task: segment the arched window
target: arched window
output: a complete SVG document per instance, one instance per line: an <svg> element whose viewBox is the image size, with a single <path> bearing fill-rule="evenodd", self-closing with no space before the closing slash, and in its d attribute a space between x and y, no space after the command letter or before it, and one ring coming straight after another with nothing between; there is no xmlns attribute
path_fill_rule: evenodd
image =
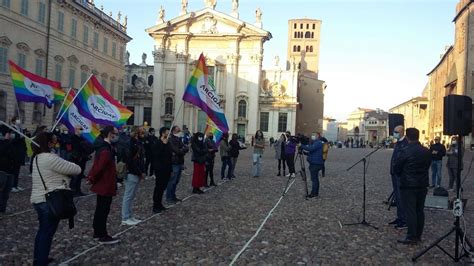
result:
<svg viewBox="0 0 474 266"><path fill-rule="evenodd" d="M311 33L311 38L314 39L314 32Z"/></svg>
<svg viewBox="0 0 474 266"><path fill-rule="evenodd" d="M153 85L154 79L153 75L150 75L148 78L148 86L152 86Z"/></svg>
<svg viewBox="0 0 474 266"><path fill-rule="evenodd" d="M302 62L298 63L298 69L301 69L301 63Z"/></svg>
<svg viewBox="0 0 474 266"><path fill-rule="evenodd" d="M297 23L294 23L294 29L298 28L297 27Z"/></svg>
<svg viewBox="0 0 474 266"><path fill-rule="evenodd" d="M311 32L307 31L305 34L305 38L308 38L308 40L311 36Z"/></svg>
<svg viewBox="0 0 474 266"><path fill-rule="evenodd" d="M315 24L313 22L312 27L313 31L315 28Z"/></svg>
<svg viewBox="0 0 474 266"><path fill-rule="evenodd" d="M240 100L238 103L238 117L242 117L244 118L246 117L247 105L246 101L244 100Z"/></svg>
<svg viewBox="0 0 474 266"><path fill-rule="evenodd" d="M294 32L294 38L297 38L297 32Z"/></svg>
<svg viewBox="0 0 474 266"><path fill-rule="evenodd" d="M308 52L313 52L313 46L310 46L310 51Z"/></svg>
<svg viewBox="0 0 474 266"><path fill-rule="evenodd" d="M173 113L173 99L171 97L167 97L165 100L165 114L170 115L174 114Z"/></svg>
<svg viewBox="0 0 474 266"><path fill-rule="evenodd" d="M309 46L306 46L305 51L308 52L309 52Z"/></svg>
<svg viewBox="0 0 474 266"><path fill-rule="evenodd" d="M136 77L138 76L134 74L132 77L131 83L133 86L135 82L138 77Z"/></svg>
<svg viewBox="0 0 474 266"><path fill-rule="evenodd" d="M309 29L309 24L306 24L306 29Z"/></svg>
<svg viewBox="0 0 474 266"><path fill-rule="evenodd" d="M296 52L297 50L297 46L295 44L293 47L293 52Z"/></svg>
<svg viewBox="0 0 474 266"><path fill-rule="evenodd" d="M300 29L303 29L303 23L300 24Z"/></svg>
<svg viewBox="0 0 474 266"><path fill-rule="evenodd" d="M297 47L297 52L300 52L301 50L301 46L299 44Z"/></svg>
<svg viewBox="0 0 474 266"><path fill-rule="evenodd" d="M0 93L0 120L5 121L7 121L7 94L5 91L1 90Z"/></svg>

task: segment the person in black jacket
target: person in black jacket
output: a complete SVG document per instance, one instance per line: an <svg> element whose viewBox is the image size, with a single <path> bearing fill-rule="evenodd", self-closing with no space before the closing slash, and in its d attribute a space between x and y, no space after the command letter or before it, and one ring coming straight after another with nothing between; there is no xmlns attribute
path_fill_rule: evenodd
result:
<svg viewBox="0 0 474 266"><path fill-rule="evenodd" d="M218 150L216 144L214 140L214 137L212 132L208 132L207 135L205 142L206 146L208 150L206 162L206 187L211 186L216 186L214 179L214 173L213 175L215 159L215 155ZM208 183L207 179L211 179L209 185L207 185Z"/></svg>
<svg viewBox="0 0 474 266"><path fill-rule="evenodd" d="M234 133L231 138L231 139L229 143L231 150L230 149L231 171L231 176L232 178L236 178L235 173L236 163L237 163L240 152L240 150L244 149L246 148L242 148L239 141L238 140L238 135Z"/></svg>
<svg viewBox="0 0 474 266"><path fill-rule="evenodd" d="M445 146L440 143L440 137L438 136L436 137L435 138L435 143L430 146L431 160L432 182L430 187L438 187L441 185L442 171L442 160L443 158L446 154L446 150Z"/></svg>
<svg viewBox="0 0 474 266"><path fill-rule="evenodd" d="M171 176L172 170L172 151L169 142L169 128L163 126L159 131L159 138L152 147L152 156L154 161L152 163L156 177L155 180L155 186L153 196L153 207L152 211L155 213L159 213L167 209L167 208L163 206L162 201L164 190L165 190Z"/></svg>
<svg viewBox="0 0 474 266"><path fill-rule="evenodd" d="M87 161L91 158L90 155L94 152L92 145L88 143L86 139L84 139L81 135L83 131L82 127L77 127L74 134L70 136L71 150L69 158L69 161L73 162L81 167L81 172L78 176L73 176L70 183L70 187L74 192L75 197L85 196L81 189L81 180L85 177L84 173L86 166Z"/></svg>
<svg viewBox="0 0 474 266"><path fill-rule="evenodd" d="M0 214L7 214L6 210L10 192L12 188L13 182L13 167L12 169L14 159L12 155L13 146L11 145L10 136L10 129L3 125L1 125L0 128L0 188Z"/></svg>
<svg viewBox="0 0 474 266"><path fill-rule="evenodd" d="M394 194L397 210L397 218L393 221L388 224L391 225L395 225L395 229L404 229L407 227L405 213L403 207L401 203L400 186L400 177L395 173L394 168L394 164L399 155L400 151L408 144L408 142L404 135L404 127L401 125L395 127L393 134L394 137L397 141L394 147L393 153L391 158L390 171L392 182L392 186Z"/></svg>
<svg viewBox="0 0 474 266"><path fill-rule="evenodd" d="M173 167L172 175L168 183L166 191L166 200L168 204L173 204L182 201L176 197L176 189L181 177L181 174L184 167L184 156L189 150L188 146L185 145L182 140L183 135L181 130L179 126L173 126L171 130L172 134L169 139L170 146L172 150L172 169Z"/></svg>
<svg viewBox="0 0 474 266"><path fill-rule="evenodd" d="M145 176L145 153L143 145L144 133L143 127L134 127L132 130L132 137L130 141L130 149L126 164L127 164L128 173L125 182L125 189L123 198L122 211L122 225L135 225L142 221L133 216L132 209L132 205L138 188L138 184Z"/></svg>
<svg viewBox="0 0 474 266"><path fill-rule="evenodd" d="M208 154L208 150L207 146L204 141L204 134L198 131L193 137L191 141L192 155L192 160L194 164L194 167L192 180L193 194L202 194L204 193L200 188L205 186L206 181L205 176L205 163L207 159Z"/></svg>
<svg viewBox="0 0 474 266"><path fill-rule="evenodd" d="M20 170L21 166L25 164L26 152L26 145L25 138L19 134L15 132L11 132L10 137L12 147L13 145L12 153L13 161L12 168L14 177L13 182L12 192L19 192L24 190L23 188L19 187L18 182L19 184L19 178ZM20 120L15 117L11 118L11 126L15 128L19 131L22 132L20 124Z"/></svg>
<svg viewBox="0 0 474 266"><path fill-rule="evenodd" d="M148 134L148 135L145 139L144 145L145 149L145 155L146 159L145 163L146 173L147 176L152 176L154 175L154 171L153 162L154 162L152 148L156 143L158 139L155 135L155 130L154 128L150 128Z"/></svg>
<svg viewBox="0 0 474 266"><path fill-rule="evenodd" d="M431 162L431 155L429 150L421 145L419 141L419 131L415 128L408 128L406 131L406 136L408 140L408 144L400 152L394 163L394 171L400 179L400 187L401 199L406 215L408 229L406 237L398 242L404 244L415 244L421 241L421 237L424 225L424 207L427 190L429 183L429 169Z"/></svg>

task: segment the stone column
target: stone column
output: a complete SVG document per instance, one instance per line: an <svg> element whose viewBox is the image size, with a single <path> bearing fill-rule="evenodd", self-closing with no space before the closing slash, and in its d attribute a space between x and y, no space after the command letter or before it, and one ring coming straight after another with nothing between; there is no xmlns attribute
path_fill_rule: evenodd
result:
<svg viewBox="0 0 474 266"><path fill-rule="evenodd" d="M263 57L261 53L258 53L250 56L250 64L247 68L249 72L248 81L250 83L248 93L249 100L248 105L249 105L248 109L250 114L248 123L247 134L249 136L254 134L259 129L258 120L259 113L260 79L262 67L262 61Z"/></svg>
<svg viewBox="0 0 474 266"><path fill-rule="evenodd" d="M235 122L236 117L235 114L235 98L237 89L238 77L238 61L240 56L235 54L227 55L227 62L226 67L227 75L225 93L224 98L225 96L225 114L229 127L229 132L236 133Z"/></svg>
<svg viewBox="0 0 474 266"><path fill-rule="evenodd" d="M162 115L162 108L163 98L162 100L164 89L165 83L164 74L164 68L165 52L163 48L158 48L153 52L154 60L154 81L153 85L152 110L152 120L150 126L155 128L159 128L163 125L161 117Z"/></svg>
<svg viewBox="0 0 474 266"><path fill-rule="evenodd" d="M187 55L180 53L176 53L176 59L175 94L174 119L175 120L174 125L177 125L182 128L184 123L184 119L185 107L182 98L188 82L186 75L187 71L186 72Z"/></svg>

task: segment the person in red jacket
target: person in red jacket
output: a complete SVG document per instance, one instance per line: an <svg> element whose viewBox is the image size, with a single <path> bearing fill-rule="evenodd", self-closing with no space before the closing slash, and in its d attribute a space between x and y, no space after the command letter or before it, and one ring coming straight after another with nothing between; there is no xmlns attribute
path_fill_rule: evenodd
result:
<svg viewBox="0 0 474 266"><path fill-rule="evenodd" d="M89 183L92 185L90 191L97 193L97 202L93 220L94 238L98 238L100 243L107 244L114 244L119 242L119 240L110 236L107 232L107 220L113 198L116 194L117 189L116 184L116 174L115 152L112 144L118 141L118 130L112 126L106 126L101 132L101 136L96 141L94 145L96 151L93 165L89 173L88 178Z"/></svg>

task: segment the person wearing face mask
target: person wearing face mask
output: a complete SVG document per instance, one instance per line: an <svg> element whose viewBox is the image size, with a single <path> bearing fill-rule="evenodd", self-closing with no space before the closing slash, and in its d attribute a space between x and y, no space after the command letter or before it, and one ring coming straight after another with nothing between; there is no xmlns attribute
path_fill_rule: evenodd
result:
<svg viewBox="0 0 474 266"><path fill-rule="evenodd" d="M132 136L128 158L126 163L127 167L128 173L125 179L125 189L123 197L122 210L122 225L136 225L142 221L133 216L132 207L133 201L136 195L138 187L139 182L144 179L146 175L145 162L145 153L144 146L142 142L144 138L144 128L136 126L132 128Z"/></svg>
<svg viewBox="0 0 474 266"><path fill-rule="evenodd" d="M204 141L204 134L198 131L193 137L191 141L192 159L194 166L192 181L193 193L196 194L201 194L205 193L199 188L206 186L205 169L205 165L207 158L208 153L208 149Z"/></svg>
<svg viewBox="0 0 474 266"><path fill-rule="evenodd" d="M310 198L319 197L319 190L320 186L319 179L319 173L323 168L324 164L323 155L323 143L315 135L311 135L311 143L307 145L301 145L301 149L308 152L307 160L309 163L309 169L311 177L312 185L311 193L307 196Z"/></svg>
<svg viewBox="0 0 474 266"><path fill-rule="evenodd" d="M172 175L168 183L166 191L166 200L168 204L173 204L182 201L176 197L176 192L177 186L180 180L182 171L184 164L184 158L185 154L189 151L189 148L183 143L181 139L183 135L179 126L172 126L172 134L169 139L170 146L172 151Z"/></svg>
<svg viewBox="0 0 474 266"><path fill-rule="evenodd" d="M461 151L459 146L457 137L452 137L451 142L451 144L448 149L446 153L448 158L447 163L448 172L449 176L449 186L448 191L453 191L455 181L457 177L458 171L458 157L460 152L464 153L464 147L461 147ZM463 170L463 162L461 162L461 164L460 169Z"/></svg>
<svg viewBox="0 0 474 266"><path fill-rule="evenodd" d="M117 189L116 180L117 172L116 174L115 152L112 145L118 141L118 130L112 126L107 126L101 130L101 135L96 140L94 144L95 152L95 156L93 164L87 178L88 182L93 186L89 189L97 194L97 202L93 220L94 238L98 239L101 244L114 244L119 242L119 240L110 236L107 231L107 220L110 210L111 203L113 198L116 194Z"/></svg>
<svg viewBox="0 0 474 266"><path fill-rule="evenodd" d="M442 171L442 160L443 158L446 154L446 150L445 146L440 143L440 137L438 136L436 137L435 138L435 143L431 145L430 146L431 160L432 182L430 187L438 187L441 185Z"/></svg>
<svg viewBox="0 0 474 266"><path fill-rule="evenodd" d="M38 216L39 225L34 244L34 254L33 265L46 265L52 261L49 255L53 238L59 224L60 219L54 215L51 215L51 210L45 198L46 194L57 189L65 189L69 187L70 176L79 174L81 170L79 166L63 159L56 154L51 153L52 148L57 144L57 137L53 133L47 132L42 132L34 140L39 146L34 145L33 148L35 156L32 177L32 188L30 200Z"/></svg>
<svg viewBox="0 0 474 266"><path fill-rule="evenodd" d="M253 177L260 177L261 171L261 162L263 154L265 147L265 140L263 134L261 130L257 130L255 136L254 142L253 163Z"/></svg>
<svg viewBox="0 0 474 266"><path fill-rule="evenodd" d="M282 176L282 173L284 177L286 174L286 169L285 152L286 134L281 134L280 138L276 141L274 146L275 150L275 156L278 161L278 172L277 176ZM283 167L283 172L280 171Z"/></svg>
<svg viewBox="0 0 474 266"><path fill-rule="evenodd" d="M400 178L394 170L394 165L396 160L400 153L408 144L408 142L404 135L404 127L401 125L399 125L394 128L393 136L397 141L395 144L392 156L391 158L390 171L392 182L392 186L394 194L397 210L397 218L389 223L389 225L394 225L396 229L403 229L407 228L406 223L406 217L405 212L403 208L402 203L400 191Z"/></svg>
<svg viewBox="0 0 474 266"><path fill-rule="evenodd" d="M295 177L295 167L294 162L296 151L297 142L296 138L291 136L291 134L288 130L285 134L286 134L285 151L285 160L287 164L289 171L289 175L288 173L287 177Z"/></svg>
<svg viewBox="0 0 474 266"><path fill-rule="evenodd" d="M152 147L157 143L158 139L155 135L155 130L154 128L150 128L148 132L148 136L144 138L146 139L144 140L145 156L145 163L146 175L149 176L153 176L154 174L154 165L153 167L154 160L153 156Z"/></svg>
<svg viewBox="0 0 474 266"><path fill-rule="evenodd" d="M214 179L214 167L215 159L216 155L215 155L218 150L215 143L213 133L209 131L207 134L205 141L206 147L208 150L206 161L205 166L206 164L206 187L212 186L216 186ZM208 183L208 179L210 179L210 182L208 186Z"/></svg>
<svg viewBox="0 0 474 266"><path fill-rule="evenodd" d="M12 151L13 147L10 140L10 129L3 125L1 125L0 128L0 189L0 215L6 214L10 213L7 210L7 204L12 187L13 183L13 171L12 167L13 163Z"/></svg>
<svg viewBox="0 0 474 266"><path fill-rule="evenodd" d="M13 186L11 191L16 193L25 190L19 186L19 177L21 166L25 165L26 151L26 143L24 138L19 134L15 132L11 132L10 136L11 144L13 148L12 152L13 162L12 168L14 177L13 182ZM20 122L15 116L11 120L11 125L19 131L21 132Z"/></svg>
<svg viewBox="0 0 474 266"><path fill-rule="evenodd" d="M152 165L156 168L154 171L156 176L155 181L155 186L153 194L153 213L160 213L168 209L162 204L163 194L165 190L171 176L172 172L172 151L169 142L169 136L170 130L166 127L162 127L159 131L159 138L156 142L152 148L153 155L154 161Z"/></svg>
<svg viewBox="0 0 474 266"><path fill-rule="evenodd" d="M60 135L59 136L59 142L60 146L59 152L60 157L66 160L70 160L70 158L72 151L72 142L71 135L67 129L63 129Z"/></svg>

